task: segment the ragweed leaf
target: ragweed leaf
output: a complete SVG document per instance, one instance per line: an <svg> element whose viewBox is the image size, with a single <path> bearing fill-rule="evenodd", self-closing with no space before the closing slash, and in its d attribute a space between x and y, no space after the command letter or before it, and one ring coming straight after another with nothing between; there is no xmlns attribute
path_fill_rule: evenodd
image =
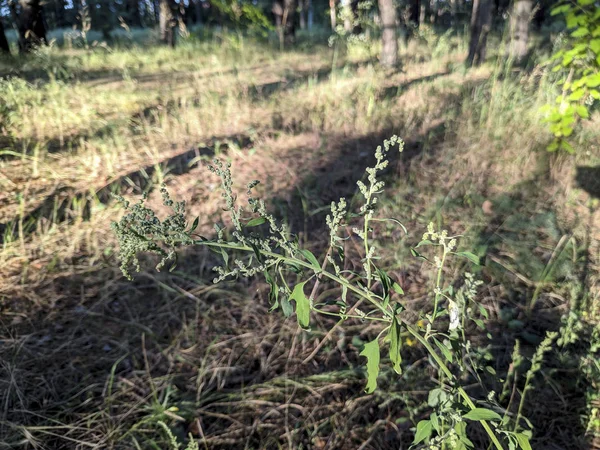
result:
<svg viewBox="0 0 600 450"><path fill-rule="evenodd" d="M378 339L376 339L364 345L364 347L360 354L361 356L365 356L367 359L367 384L365 390L368 393L372 393L376 389L377 385L377 379L379 372L380 353L380 349Z"/></svg>

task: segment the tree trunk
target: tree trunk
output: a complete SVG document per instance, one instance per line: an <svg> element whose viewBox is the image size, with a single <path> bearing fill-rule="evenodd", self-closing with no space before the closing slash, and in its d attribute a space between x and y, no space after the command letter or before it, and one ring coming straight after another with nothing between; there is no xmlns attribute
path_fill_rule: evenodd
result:
<svg viewBox="0 0 600 450"><path fill-rule="evenodd" d="M194 14L195 12L194 23L197 24L201 24L202 22L202 7L201 0L195 0L193 1L194 5Z"/></svg>
<svg viewBox="0 0 600 450"><path fill-rule="evenodd" d="M529 27L533 4L533 0L514 0L510 23L511 38L510 49L510 56L514 58L517 63L521 63L527 54Z"/></svg>
<svg viewBox="0 0 600 450"><path fill-rule="evenodd" d="M300 12L299 10L300 18L300 29L305 31L306 27L306 0L298 0L298 4L300 7Z"/></svg>
<svg viewBox="0 0 600 450"><path fill-rule="evenodd" d="M282 24L284 31L284 39L287 44L293 43L295 41L296 25L296 11L297 5L296 0L283 0L283 13Z"/></svg>
<svg viewBox="0 0 600 450"><path fill-rule="evenodd" d="M20 0L21 10L19 18L19 36L20 50L25 53L29 52L36 46L47 43L46 36L46 31L42 15L42 9L40 0Z"/></svg>
<svg viewBox="0 0 600 450"><path fill-rule="evenodd" d="M419 18L418 23L419 25L427 23L426 22L426 18L428 6L428 0L420 0L419 3Z"/></svg>
<svg viewBox="0 0 600 450"><path fill-rule="evenodd" d="M127 24L131 27L141 27L141 20L139 0L127 0L126 6L127 16Z"/></svg>
<svg viewBox="0 0 600 450"><path fill-rule="evenodd" d="M397 26L397 18L396 11L393 0L378 0L382 29L382 49L380 61L383 66L389 67L397 65L398 53Z"/></svg>
<svg viewBox="0 0 600 450"><path fill-rule="evenodd" d="M159 18L160 38L162 43L175 48L176 42L176 30L177 26L176 11L176 5L170 0L160 0L160 11Z"/></svg>
<svg viewBox="0 0 600 450"><path fill-rule="evenodd" d="M3 24L1 18L0 21L0 54L4 54L5 53L10 55L10 47L6 37Z"/></svg>
<svg viewBox="0 0 600 450"><path fill-rule="evenodd" d="M420 1L418 0L410 0L409 3L409 21L413 23L415 26L419 26L420 12Z"/></svg>
<svg viewBox="0 0 600 450"><path fill-rule="evenodd" d="M330 12L330 18L331 28L334 32L335 30L337 25L337 21L336 6L335 0L329 0Z"/></svg>
<svg viewBox="0 0 600 450"><path fill-rule="evenodd" d="M314 13L312 0L306 0L307 2L307 26L309 31L312 30L313 24L313 19Z"/></svg>
<svg viewBox="0 0 600 450"><path fill-rule="evenodd" d="M486 51L487 37L491 28L491 14L492 0L474 0L471 21L471 34L469 48L469 53L466 62L467 66L478 65L485 61Z"/></svg>
<svg viewBox="0 0 600 450"><path fill-rule="evenodd" d="M353 14L350 2L350 0L341 0L343 19L344 25L344 29L347 33L351 33L353 28Z"/></svg>

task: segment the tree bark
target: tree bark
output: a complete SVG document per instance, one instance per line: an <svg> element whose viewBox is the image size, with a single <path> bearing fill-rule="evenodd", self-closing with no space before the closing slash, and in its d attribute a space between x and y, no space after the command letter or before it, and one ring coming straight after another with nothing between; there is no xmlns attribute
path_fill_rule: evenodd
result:
<svg viewBox="0 0 600 450"><path fill-rule="evenodd" d="M350 0L341 0L343 20L344 24L344 30L349 33L351 33L353 29L353 13L351 5Z"/></svg>
<svg viewBox="0 0 600 450"><path fill-rule="evenodd" d="M10 47L6 37L3 24L1 18L0 21L0 54L4 54L5 53L10 55Z"/></svg>
<svg viewBox="0 0 600 450"><path fill-rule="evenodd" d="M378 0L379 9L382 27L382 49L380 61L383 66L390 67L397 65L398 53L397 22L397 15L393 0Z"/></svg>
<svg viewBox="0 0 600 450"><path fill-rule="evenodd" d="M193 1L194 7L194 15L195 13L194 22L196 24L201 24L202 22L202 7L201 0L195 0Z"/></svg>
<svg viewBox="0 0 600 450"><path fill-rule="evenodd" d="M127 16L127 24L131 27L141 27L141 18L139 0L127 0L126 6Z"/></svg>
<svg viewBox="0 0 600 450"><path fill-rule="evenodd" d="M511 39L510 48L510 55L517 63L521 63L527 55L529 29L533 5L533 0L514 0L510 22Z"/></svg>
<svg viewBox="0 0 600 450"><path fill-rule="evenodd" d="M492 0L474 0L471 21L471 34L469 46L469 53L466 62L467 66L479 65L485 60L486 52L487 37L491 28L491 16Z"/></svg>
<svg viewBox="0 0 600 450"><path fill-rule="evenodd" d="M163 44L175 47L176 43L176 30L177 26L176 11L176 6L172 0L160 0L159 22L160 34L160 39Z"/></svg>
<svg viewBox="0 0 600 450"><path fill-rule="evenodd" d="M426 23L426 18L428 6L428 0L420 0L419 3L419 18L418 22L419 26Z"/></svg>
<svg viewBox="0 0 600 450"><path fill-rule="evenodd" d="M330 12L330 18L331 28L334 32L335 30L337 25L337 21L336 6L335 0L329 0Z"/></svg>
<svg viewBox="0 0 600 450"><path fill-rule="evenodd" d="M18 25L20 50L25 53L30 52L36 46L47 43L45 27L42 14L42 9L40 0L20 0L21 11L19 17L19 21Z"/></svg>

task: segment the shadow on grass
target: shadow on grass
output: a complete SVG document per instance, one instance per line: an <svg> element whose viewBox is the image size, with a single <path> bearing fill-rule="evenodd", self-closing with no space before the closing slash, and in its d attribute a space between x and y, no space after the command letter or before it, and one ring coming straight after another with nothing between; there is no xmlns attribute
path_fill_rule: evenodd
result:
<svg viewBox="0 0 600 450"><path fill-rule="evenodd" d="M33 293L25 287L4 305L0 401L4 406L0 429L9 443L36 439L50 448L77 448L76 440L106 447L127 448L134 441L161 448L157 421L166 421L180 437L190 433L213 448L271 448L278 445L319 449L395 449L408 447L414 435L410 429L419 418L408 411L420 408L430 376L416 373L424 355L417 349L410 349L406 364L409 369L401 380L382 374L382 390L371 396L363 395L364 381L358 343L350 336L368 337L364 324L348 324L308 363L304 363L315 347L312 337L324 339L324 331L334 324L324 317L310 334L299 333L293 318L285 321L280 314L268 314L267 290L263 283L243 281L216 286L209 283L216 256L201 249L182 250L179 266L173 273L144 272L133 282L125 282L116 271L113 258L101 259L94 268L83 268L68 276L47 275ZM328 160L318 165L290 192L277 192L270 201L279 216L287 217L294 231L301 232L315 254L322 255L327 238L322 211L307 217L301 211L316 211L342 196L352 197L357 182L372 159L373 149L397 130L389 128L363 137L326 135ZM490 320L499 374L506 370L511 343L525 331L538 336L559 326L559 309L536 310L537 321L524 320L521 311L531 294L530 287L505 281L489 265L483 269L493 301L511 305L524 328L513 334L498 316ZM581 393L574 376L575 389L566 394L557 389L553 373L543 370L542 375L548 381L539 404L560 409L532 413L542 445L572 445L582 428L574 423L580 409L567 407L570 402L579 402ZM425 140L431 148L428 159L451 143L442 121L407 139L405 152L394 159L383 179L392 186L399 171L416 171L411 164L420 163ZM502 210L500 204L481 232L480 243L492 257L502 242L498 225L518 216L511 205ZM547 262L549 250L537 244L530 252ZM507 195L512 202L522 201L518 190ZM556 427L569 425L567 435ZM526 201L517 208L526 213ZM324 295L335 297L340 294L331 291ZM36 306L34 299L48 301ZM540 305L549 305L543 296Z"/></svg>

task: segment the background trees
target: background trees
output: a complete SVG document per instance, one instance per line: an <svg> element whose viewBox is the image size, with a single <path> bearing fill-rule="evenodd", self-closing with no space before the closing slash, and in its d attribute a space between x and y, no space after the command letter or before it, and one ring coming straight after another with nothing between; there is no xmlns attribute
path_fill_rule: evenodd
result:
<svg viewBox="0 0 600 450"><path fill-rule="evenodd" d="M461 0L379 0L375 4L354 0L212 0L76 0L70 1L62 0L2 0L0 14L4 22L0 32L0 48L5 53L10 49L3 30L18 30L18 50L27 54L34 46L46 44L46 31L64 28L82 28L82 11L86 11L91 29L102 33L103 39L110 40L112 31L123 26L131 28L158 28L161 42L175 47L178 25L203 24L234 28L241 31L254 27L277 29L282 45L293 43L297 29L311 29L313 24L349 36L363 33L368 29L376 29L381 37L381 63L385 66L392 66L398 63L398 38L400 29L405 44L419 32L419 28L425 25L445 29L454 28L459 33L467 22L471 28L467 65L477 65L485 60L488 35L493 28L500 30L505 27L510 40L509 54L519 64L527 57L530 25L541 26L550 18L549 9L555 0L544 0L534 4L533 0L475 0L468 2ZM369 20L371 25L365 26L364 20Z"/></svg>

